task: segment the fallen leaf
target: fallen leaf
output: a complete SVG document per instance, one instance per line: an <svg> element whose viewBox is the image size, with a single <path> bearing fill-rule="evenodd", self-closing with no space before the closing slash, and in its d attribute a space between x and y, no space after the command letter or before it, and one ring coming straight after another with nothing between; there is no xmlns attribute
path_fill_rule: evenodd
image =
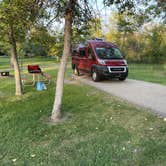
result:
<svg viewBox="0 0 166 166"><path fill-rule="evenodd" d="M31 156L33 159L36 155L35 154L31 154Z"/></svg>
<svg viewBox="0 0 166 166"><path fill-rule="evenodd" d="M14 162L16 162L17 159L16 158L11 160Z"/></svg>

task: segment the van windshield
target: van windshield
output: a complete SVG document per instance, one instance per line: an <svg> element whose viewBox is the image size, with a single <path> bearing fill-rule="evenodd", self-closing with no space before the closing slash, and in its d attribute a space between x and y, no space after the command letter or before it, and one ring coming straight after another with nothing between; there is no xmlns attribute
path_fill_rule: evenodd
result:
<svg viewBox="0 0 166 166"><path fill-rule="evenodd" d="M96 47L95 49L97 56L101 59L123 59L123 58L122 54L118 48L112 47L108 48L102 47Z"/></svg>

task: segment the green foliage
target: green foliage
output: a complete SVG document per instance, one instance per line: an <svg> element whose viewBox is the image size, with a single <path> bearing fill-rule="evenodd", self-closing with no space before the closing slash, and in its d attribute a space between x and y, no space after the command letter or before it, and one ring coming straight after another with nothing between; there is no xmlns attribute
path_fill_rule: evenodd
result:
<svg viewBox="0 0 166 166"><path fill-rule="evenodd" d="M0 50L1 54L9 55L9 50L10 50L7 42L3 41L0 41Z"/></svg>
<svg viewBox="0 0 166 166"><path fill-rule="evenodd" d="M64 39L64 33L61 31L57 32L56 33L56 39L54 47L52 49L52 54L55 56L61 57L63 53Z"/></svg>
<svg viewBox="0 0 166 166"><path fill-rule="evenodd" d="M101 38L103 37L101 25L101 21L100 18L91 18L87 24L82 24L84 25L79 26L79 30L78 27L73 26L72 37L73 44L74 43L83 43L87 40L95 38Z"/></svg>
<svg viewBox="0 0 166 166"><path fill-rule="evenodd" d="M124 53L128 61L136 62L138 63L142 62L147 63L161 63L165 61L166 61L165 53L166 51L166 26L161 24L162 23L154 23L152 22L144 24L145 19L147 18L138 18L138 22L137 20L132 20L136 17L129 17L131 16L125 17L125 15L120 15L115 13L110 20L110 22L111 26L109 31L106 35L106 39L110 41L115 42L121 49ZM140 19L144 19L141 22ZM128 21L130 22L128 25ZM126 21L127 18L127 23Z"/></svg>
<svg viewBox="0 0 166 166"><path fill-rule="evenodd" d="M91 19L90 24L89 22L90 26L89 30L90 38L102 38L103 37L101 23L101 19L99 18L93 18L95 19Z"/></svg>
<svg viewBox="0 0 166 166"><path fill-rule="evenodd" d="M29 27L30 25L30 21L34 21L36 17L35 14L37 14L38 10L38 4L35 2L31 0L22 0L16 1L18 0L6 1L4 0L0 2L0 17L1 23L0 21L1 35L6 35L8 34L11 26L12 24L15 34L15 38L18 40L24 39L26 31Z"/></svg>
<svg viewBox="0 0 166 166"><path fill-rule="evenodd" d="M25 56L45 56L49 55L50 51L55 44L56 37L53 35L51 35L45 27L37 26L36 26L32 28L28 37L24 43L22 45L21 43L20 54L21 54Z"/></svg>
<svg viewBox="0 0 166 166"><path fill-rule="evenodd" d="M128 1L123 1L123 4L121 0L105 0L106 5L113 5L115 2L115 6L122 7L122 12L115 13L110 20L111 27L109 31L106 35L106 39L114 42L119 45L129 61L136 62L156 63L160 63L166 61L165 55L166 47L166 28L164 24L166 11L165 8L165 2L161 0L162 1L154 1L149 4L150 0L144 1L131 1L132 7L132 12L129 12L127 6Z"/></svg>
<svg viewBox="0 0 166 166"><path fill-rule="evenodd" d="M161 20L159 21L165 24L166 22L166 2L163 0L156 0L158 1L153 1L149 4L152 4L148 6L146 10L147 12L147 14L148 12L150 16L149 16L151 19L152 20L155 18L159 20Z"/></svg>
<svg viewBox="0 0 166 166"><path fill-rule="evenodd" d="M139 34L140 33L135 34L129 38L127 39L126 46L128 48L130 48L130 51L126 50L126 54L129 54L129 60L135 62L157 63L164 63L166 60L165 54L166 48L166 27L161 25L157 26L155 26L150 28L149 30ZM133 44L135 43L135 47ZM133 45L134 47L130 47ZM137 49L134 49L135 48Z"/></svg>
<svg viewBox="0 0 166 166"><path fill-rule="evenodd" d="M4 51L5 53L9 54L10 48L9 50L9 46L11 43L11 36L10 34L12 33L14 39L18 46L22 43L25 42L25 39L29 30L36 21L38 19L43 15L44 8L42 8L43 6L44 1L43 0L39 1L27 0L15 0L9 1L3 0L1 1L0 2L0 30L1 28L0 35L1 39L0 45Z"/></svg>
<svg viewBox="0 0 166 166"><path fill-rule="evenodd" d="M132 15L135 11L134 12L135 5L134 1L124 0L103 0L103 3L107 6L112 6L113 5L118 9L119 13L124 13L122 12L128 11L130 15L131 13Z"/></svg>
<svg viewBox="0 0 166 166"><path fill-rule="evenodd" d="M164 61L162 60L166 60L165 54L166 50L166 43L163 42L166 40L165 36L166 38L166 27L161 26L157 26L155 27L151 30L150 31L146 36L146 49L144 53L146 54L143 56L147 56L150 63L151 62L156 63L160 63Z"/></svg>

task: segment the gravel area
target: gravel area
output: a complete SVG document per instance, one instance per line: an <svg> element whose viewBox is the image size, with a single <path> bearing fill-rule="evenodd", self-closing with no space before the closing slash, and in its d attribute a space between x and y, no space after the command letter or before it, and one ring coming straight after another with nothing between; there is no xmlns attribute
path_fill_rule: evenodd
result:
<svg viewBox="0 0 166 166"><path fill-rule="evenodd" d="M80 81L84 83L106 92L118 97L124 100L134 104L141 107L146 108L164 117L166 117L166 86L158 84L141 81L136 80L128 79L124 81L109 80L105 81L97 82L93 82L90 77L85 76L77 77Z"/></svg>

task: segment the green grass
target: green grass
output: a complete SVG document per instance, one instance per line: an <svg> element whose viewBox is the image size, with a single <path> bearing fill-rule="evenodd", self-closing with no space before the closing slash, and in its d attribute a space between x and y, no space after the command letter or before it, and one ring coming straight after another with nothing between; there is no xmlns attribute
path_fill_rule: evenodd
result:
<svg viewBox="0 0 166 166"><path fill-rule="evenodd" d="M54 58L48 57L35 57L31 58L22 58L20 61L20 59L18 60L20 65L25 68L26 68L28 64L37 64L41 66L41 67L45 66L44 67L52 66L56 61ZM9 57L0 57L0 71L3 70L12 70L10 66L10 61Z"/></svg>
<svg viewBox="0 0 166 166"><path fill-rule="evenodd" d="M129 78L140 80L146 81L149 82L157 83L161 84L166 85L166 64L153 64L155 65L149 64L129 64Z"/></svg>
<svg viewBox="0 0 166 166"><path fill-rule="evenodd" d="M1 57L0 55L0 70L3 69L10 68L10 61L8 57Z"/></svg>
<svg viewBox="0 0 166 166"><path fill-rule="evenodd" d="M161 118L155 116L151 113L137 108L114 97L88 86L86 86L78 82L71 84L65 84L65 91L62 109L64 113L69 115L68 119L62 123L55 125L46 123L46 119L50 116L54 99L55 85L53 81L46 91L36 91L34 87L25 87L24 90L25 93L23 97L14 97L14 81L11 77L10 79L1 79L0 84L0 165L5 166L16 165L20 166L25 165L32 166L45 165L52 166L76 166L80 165L99 166L158 166L166 166L166 122ZM56 72L54 68L46 70L52 75L52 79L55 79ZM43 65L48 62L43 61ZM66 76L70 75L69 71ZM54 63L52 60L50 63Z"/></svg>

